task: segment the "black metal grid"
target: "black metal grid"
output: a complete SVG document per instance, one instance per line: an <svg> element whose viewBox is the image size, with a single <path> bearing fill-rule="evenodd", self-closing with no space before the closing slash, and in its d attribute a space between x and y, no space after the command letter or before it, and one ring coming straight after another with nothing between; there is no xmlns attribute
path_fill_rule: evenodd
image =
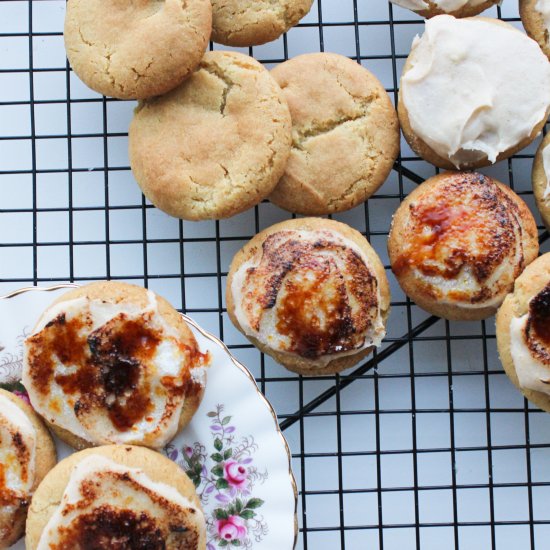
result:
<svg viewBox="0 0 550 550"><path fill-rule="evenodd" d="M260 229L289 216L265 202L233 221L192 224L165 218L132 189L129 167L117 159L127 134L122 125L130 116L122 102L84 93L67 64L43 66L43 48L58 49L63 27L42 28L44 10L61 9L57 0L0 0L0 128L0 289L7 291L22 286L67 281L81 282L106 278L133 281L168 295L176 306L219 335L256 376L260 388L275 405L284 432L290 442L299 489L300 549L417 548L496 549L515 548L548 549L550 514L543 503L548 502L550 478L543 466L550 456L549 420L509 390L496 356L493 323L450 323L425 315L403 296L392 278L393 310L385 345L362 366L343 375L303 379L288 373L250 347L229 325L224 304L225 279L231 255ZM400 73L412 36L423 29L421 20L383 0L317 0L310 15L272 48L250 48L248 52L270 67L300 52L295 44L308 51L336 51L350 56L376 73L389 75L387 90L396 101ZM436 170L415 157L405 144L388 182L368 203L336 218L351 224L368 237L387 264L385 245L391 213L408 192ZM534 147L487 171L522 194L534 211L528 177ZM525 471L503 475L498 462L503 453L520 453ZM441 519L431 519L435 500L424 500L438 493L448 514ZM50 131L41 125L42 110L51 109L47 121L66 121ZM8 130L18 118L30 121L25 130L13 133ZM425 433L444 433L444 443L426 443ZM517 11L507 18L499 7L488 13L518 24ZM80 158L88 143L97 157L87 163ZM27 49L27 55L21 65L14 64L12 54ZM10 89L17 88L23 80L28 92L10 96ZM467 515L482 499L486 512ZM93 110L84 116L89 126L83 129L78 119L87 107ZM10 159L24 156L28 162L12 167ZM429 481L430 470L441 472L440 481ZM387 442L394 432L405 441ZM549 237L540 225L542 244ZM407 481L400 472L408 462ZM468 401L473 392L480 401ZM464 434L479 432L472 440ZM364 471L369 479L356 479ZM509 514L499 507L505 501Z"/></svg>

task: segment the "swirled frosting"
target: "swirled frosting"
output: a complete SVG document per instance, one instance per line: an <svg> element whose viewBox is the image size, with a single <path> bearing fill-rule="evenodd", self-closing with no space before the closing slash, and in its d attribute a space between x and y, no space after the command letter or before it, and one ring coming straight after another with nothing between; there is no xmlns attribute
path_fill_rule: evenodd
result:
<svg viewBox="0 0 550 550"><path fill-rule="evenodd" d="M138 469L125 467L98 454L91 454L74 467L60 503L44 529L36 550L57 550L99 548L122 548L158 550L200 549L199 540L204 537L205 523L203 513L174 488L166 484L152 481L144 472Z"/></svg>
<svg viewBox="0 0 550 550"><path fill-rule="evenodd" d="M426 0L391 0L391 2L402 7L415 11L422 11L430 8L430 3L436 7L447 12L452 12L457 10L466 6L473 6L471 7L479 6L487 0L431 0L431 3Z"/></svg>
<svg viewBox="0 0 550 550"><path fill-rule="evenodd" d="M494 163L498 156L530 136L536 126L545 119L550 105L550 64L537 43L510 26L477 18L457 19L443 14L427 21L424 35L415 38L409 60L409 66L402 78L402 97L413 132L441 157L447 159L458 168L487 158Z"/></svg>
<svg viewBox="0 0 550 550"><path fill-rule="evenodd" d="M520 317L514 317L510 323L511 353L519 383L522 388L537 391L550 395L550 282L545 288L530 300L528 313Z"/></svg>
<svg viewBox="0 0 550 550"><path fill-rule="evenodd" d="M440 185L431 188L408 205L404 227L400 236L402 242L399 255L392 259L392 269L397 276L408 273L413 275L419 288L428 296L441 302L468 308L481 308L498 306L510 290L514 281L524 268L522 225L517 204L488 177L474 173L458 173L441 181Z"/></svg>
<svg viewBox="0 0 550 550"><path fill-rule="evenodd" d="M368 259L356 244L333 231L282 230L268 236L255 255L238 269L233 278L231 289L235 305L235 314L243 331L275 351L297 355L320 364L326 364L337 357L351 354L381 343L385 330L380 308L380 297L378 281Z"/></svg>
<svg viewBox="0 0 550 550"><path fill-rule="evenodd" d="M161 447L176 434L180 414L187 396L201 391L204 384L204 373L200 364L202 356L194 344L181 342L175 330L166 323L158 311L155 295L148 290L149 304L143 309L130 302L111 303L82 297L55 305L47 311L32 334L26 339L23 381L35 409L50 422L93 444L133 443Z"/></svg>

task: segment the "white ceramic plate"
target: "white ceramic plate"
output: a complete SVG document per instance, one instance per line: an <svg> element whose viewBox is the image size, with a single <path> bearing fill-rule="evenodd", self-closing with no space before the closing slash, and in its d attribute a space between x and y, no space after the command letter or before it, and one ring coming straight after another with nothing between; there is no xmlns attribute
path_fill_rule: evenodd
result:
<svg viewBox="0 0 550 550"><path fill-rule="evenodd" d="M271 406L258 389L253 378L245 367L236 361L222 342L199 327L194 321L184 316L194 332L202 351L208 350L212 357L204 400L190 424L164 449L164 453L183 467L194 481L202 501L208 524L208 550L233 547L251 550L274 549L285 550L295 547L297 534L296 511L297 497L295 481L290 468L290 453ZM39 316L54 299L71 285L58 285L50 288L26 288L0 297L0 383L13 382L20 378L23 340L33 327ZM67 446L57 440L59 457L63 458L73 451ZM25 548L22 541L13 548L19 550Z"/></svg>

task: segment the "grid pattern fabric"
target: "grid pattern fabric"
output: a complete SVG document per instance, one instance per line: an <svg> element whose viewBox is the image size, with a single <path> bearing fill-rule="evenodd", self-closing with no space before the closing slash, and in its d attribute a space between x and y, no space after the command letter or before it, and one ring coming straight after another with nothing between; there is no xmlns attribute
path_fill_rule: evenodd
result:
<svg viewBox="0 0 550 550"><path fill-rule="evenodd" d="M208 330L221 337L252 373L279 415L281 427L290 444L299 491L298 515L300 530L297 548L313 550L414 550L548 549L550 530L550 419L525 401L504 376L496 351L494 320L472 323L447 322L425 314L405 297L389 270L386 243L391 217L403 198L436 170L417 158L403 140L401 155L387 182L366 204L334 217L365 233L385 263L392 289L392 311L383 347L364 364L341 375L306 379L293 375L251 347L226 316L224 293L226 274L233 255L254 233L290 216L267 202L234 218L218 222L185 223L159 212L143 198L129 171L126 133L135 103L103 98L86 88L68 68L63 45L64 0L0 0L0 294L23 286L111 279L130 281L158 291ZM330 51L350 56L376 74L396 101L400 73L414 36L424 28L421 18L384 0L316 0L310 14L284 37L265 46L242 49L270 67L304 52ZM483 171L513 187L536 213L530 185L531 163L538 142L511 159ZM486 13L520 26L516 0L506 0ZM543 253L548 235L538 219Z"/></svg>

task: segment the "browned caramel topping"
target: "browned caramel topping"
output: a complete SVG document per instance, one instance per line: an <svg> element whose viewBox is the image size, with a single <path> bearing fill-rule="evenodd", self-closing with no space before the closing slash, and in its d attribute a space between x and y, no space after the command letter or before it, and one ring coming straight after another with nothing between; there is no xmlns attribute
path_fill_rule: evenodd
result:
<svg viewBox="0 0 550 550"><path fill-rule="evenodd" d="M309 359L359 348L364 343L365 333L373 324L378 315L377 281L364 261L354 250L320 232L317 240L306 240L290 231L284 231L268 236L263 245L263 254L259 266L248 270L243 296L243 307L250 315L252 328L259 330L263 312L277 306L277 332L288 339L287 350Z"/></svg>
<svg viewBox="0 0 550 550"><path fill-rule="evenodd" d="M526 340L531 351L545 364L550 365L550 282L545 288L530 301L528 320L526 326Z"/></svg>

